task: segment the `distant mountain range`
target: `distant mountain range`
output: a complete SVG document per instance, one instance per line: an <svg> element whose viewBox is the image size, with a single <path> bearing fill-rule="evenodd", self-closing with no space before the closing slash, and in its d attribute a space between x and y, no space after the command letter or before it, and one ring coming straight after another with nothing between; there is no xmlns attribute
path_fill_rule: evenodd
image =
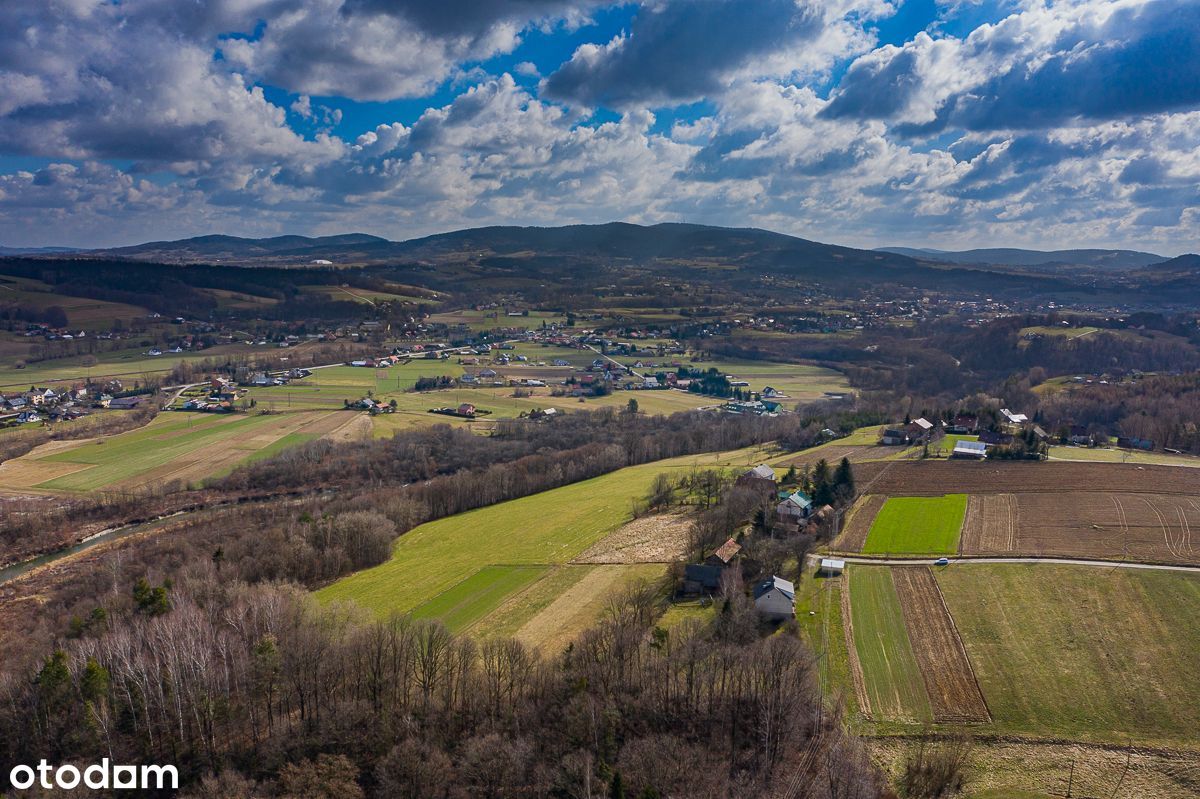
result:
<svg viewBox="0 0 1200 799"><path fill-rule="evenodd" d="M9 247L0 245L0 256L50 255L83 252L77 248L48 246L46 247Z"/></svg>
<svg viewBox="0 0 1200 799"><path fill-rule="evenodd" d="M462 230L399 242L364 234L319 237L287 236L259 239L214 235L78 253L87 258L111 258L168 263L215 263L245 266L318 266L327 261L336 266L360 266L413 264L488 267L498 270L531 270L535 272L582 265L650 264L669 272L672 267L705 265L827 275L831 269L864 278L900 270L918 273L931 270L906 256L824 244L768 231L670 223L647 226L623 223L553 227L486 227Z"/></svg>
<svg viewBox="0 0 1200 799"><path fill-rule="evenodd" d="M1003 248L950 251L893 247L870 251L817 242L765 230L671 223L647 226L617 223L555 227L498 226L467 229L399 242L361 233L319 237L285 236L257 239L212 235L109 249L79 251L66 248L10 248L2 254L16 257L124 260L172 264L212 264L221 266L325 270L359 267L385 271L404 282L450 291L468 284L484 290L502 290L516 285L577 286L618 282L626 269L649 270L673 281L718 283L735 292L749 280L771 280L773 276L828 286L856 284L899 285L937 290L952 280L957 288L1049 295L1144 285L1156 288L1186 284L1186 278L1200 274L1190 255L1172 259L1146 252L1093 249L1042 251Z"/></svg>
<svg viewBox="0 0 1200 799"><path fill-rule="evenodd" d="M1140 268L1167 261L1165 256L1131 250L1083 249L1045 251L1008 248L989 248L960 251L947 251L923 248L887 247L876 251L905 255L918 259L966 265L993 265L1017 267L1051 272L1073 267L1082 267L1094 270L1111 271L1122 271Z"/></svg>

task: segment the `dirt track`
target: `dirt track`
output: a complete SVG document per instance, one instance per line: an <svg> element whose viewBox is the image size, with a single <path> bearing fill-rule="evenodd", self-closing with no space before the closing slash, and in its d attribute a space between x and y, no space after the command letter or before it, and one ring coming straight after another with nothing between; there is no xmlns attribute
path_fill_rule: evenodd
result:
<svg viewBox="0 0 1200 799"><path fill-rule="evenodd" d="M991 718L960 637L932 572L926 567L898 567L891 570L913 650L922 675L936 722L954 723L987 722Z"/></svg>

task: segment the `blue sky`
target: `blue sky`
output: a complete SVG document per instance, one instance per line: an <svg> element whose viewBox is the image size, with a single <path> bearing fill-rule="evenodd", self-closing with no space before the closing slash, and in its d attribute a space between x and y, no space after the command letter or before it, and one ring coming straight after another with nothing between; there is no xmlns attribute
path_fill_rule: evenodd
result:
<svg viewBox="0 0 1200 799"><path fill-rule="evenodd" d="M306 0L6 0L0 14L0 244L105 246L218 232L251 236L362 231L397 239L477 225L684 221L765 228L848 245L1127 247L1172 254L1200 248L1200 5L1191 0L799 0Z"/></svg>

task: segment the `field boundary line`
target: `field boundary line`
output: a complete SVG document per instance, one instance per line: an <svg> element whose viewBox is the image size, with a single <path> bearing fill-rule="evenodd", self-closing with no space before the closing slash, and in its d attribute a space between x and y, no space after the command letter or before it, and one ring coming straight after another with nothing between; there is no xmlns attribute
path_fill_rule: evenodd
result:
<svg viewBox="0 0 1200 799"><path fill-rule="evenodd" d="M874 720L871 706L865 685L865 679L854 639L850 591L850 581L847 575L840 597L841 612L843 617L844 636L846 640L848 660L855 692L858 700L860 714L867 720Z"/></svg>

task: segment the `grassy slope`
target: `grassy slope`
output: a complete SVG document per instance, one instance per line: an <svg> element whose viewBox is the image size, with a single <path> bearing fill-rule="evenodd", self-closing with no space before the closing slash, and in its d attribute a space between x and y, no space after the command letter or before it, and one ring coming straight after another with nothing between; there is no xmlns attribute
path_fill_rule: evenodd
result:
<svg viewBox="0 0 1200 799"><path fill-rule="evenodd" d="M451 631L457 632L495 610L510 593L526 587L539 580L550 567L544 566L499 566L493 565L484 567L456 585L412 610L416 618L434 618L442 620Z"/></svg>
<svg viewBox="0 0 1200 799"><path fill-rule="evenodd" d="M848 572L851 597L851 612L855 646L862 666L866 691L872 714L877 720L929 722L932 718L930 703L906 630L899 601L889 568L855 565Z"/></svg>
<svg viewBox="0 0 1200 799"><path fill-rule="evenodd" d="M1123 743L1132 737L1137 743L1200 746L1195 731L1200 728L1200 670L1196 666L1196 653L1200 651L1200 577L1162 572L1041 565L978 565L944 570L937 578L966 646L999 731Z"/></svg>
<svg viewBox="0 0 1200 799"><path fill-rule="evenodd" d="M73 491L98 490L176 461L184 462L200 448L223 443L228 445L229 453L224 472L244 459L276 454L288 446L310 440L313 436L302 431L283 433L283 426L295 422L298 418L267 415L206 415L182 413L167 413L156 417L148 426L95 441L85 441L74 447L54 453L38 460L58 462L88 464L92 467L41 483L40 488ZM277 438L271 438L271 430L281 428ZM265 433L265 440L251 437ZM222 467L217 465L213 473L221 473ZM317 423L321 417L312 416L312 423Z"/></svg>
<svg viewBox="0 0 1200 799"><path fill-rule="evenodd" d="M952 494L941 497L893 497L888 499L872 524L863 552L871 554L938 554L951 555L956 553L968 497L964 494Z"/></svg>
<svg viewBox="0 0 1200 799"><path fill-rule="evenodd" d="M658 472L691 468L693 464L745 466L760 462L766 454L758 447L742 450L683 457L633 467L549 491L452 516L419 526L397 539L390 561L347 577L317 592L322 600L352 600L380 614L411 610L488 565L562 565L630 519L631 501L644 495Z"/></svg>
<svg viewBox="0 0 1200 799"><path fill-rule="evenodd" d="M1188 467L1200 467L1200 458L1194 456L1109 448L1094 448L1067 446L1052 446L1049 451L1049 457L1053 460L1092 462L1155 464Z"/></svg>
<svg viewBox="0 0 1200 799"><path fill-rule="evenodd" d="M420 526L398 539L391 561L350 576L318 592L323 599L351 599L379 613L410 610L488 564L563 564L630 518L630 500L645 493L659 468L654 464L626 469L565 487L453 516Z"/></svg>

